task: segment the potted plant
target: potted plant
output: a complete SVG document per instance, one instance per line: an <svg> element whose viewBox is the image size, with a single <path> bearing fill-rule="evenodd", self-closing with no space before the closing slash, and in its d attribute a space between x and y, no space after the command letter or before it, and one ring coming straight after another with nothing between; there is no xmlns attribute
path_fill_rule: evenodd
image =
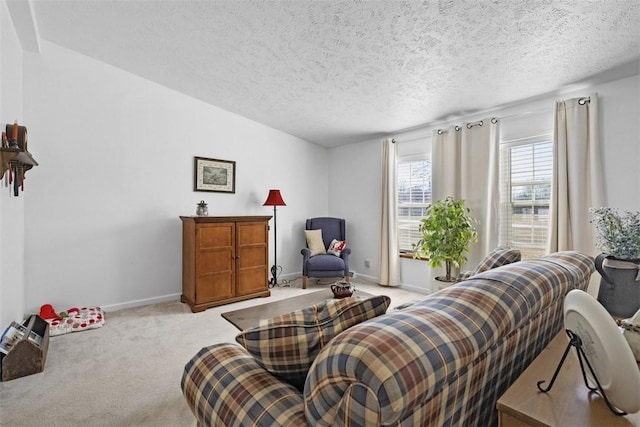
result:
<svg viewBox="0 0 640 427"><path fill-rule="evenodd" d="M466 208L464 200L454 200L451 196L445 199L432 203L427 210L427 215L421 219L419 227L422 238L413 246L414 258L427 257L429 266L436 269L445 263L446 277L442 278L435 278L443 281L452 282L456 279L451 276L451 267L459 267L467 261L466 254L469 250L470 243L477 241L477 233L474 227L475 220L469 215L470 209Z"/></svg>
<svg viewBox="0 0 640 427"><path fill-rule="evenodd" d="M596 268L602 277L598 294L598 299L612 315L622 317L630 317L640 309L640 212L621 212L614 208L603 207L590 209L593 223L597 233L596 247L603 252L595 260Z"/></svg>

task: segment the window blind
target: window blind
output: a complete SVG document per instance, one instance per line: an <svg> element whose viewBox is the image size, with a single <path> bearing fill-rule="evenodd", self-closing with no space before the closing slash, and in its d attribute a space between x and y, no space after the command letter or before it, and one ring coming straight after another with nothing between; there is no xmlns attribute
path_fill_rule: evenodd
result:
<svg viewBox="0 0 640 427"><path fill-rule="evenodd" d="M545 252L548 226L552 176L552 145L548 135L543 137L529 138L517 141L503 142L501 146L501 166L500 175L501 187L500 244L521 250L523 259L529 259L542 256Z"/></svg>
<svg viewBox="0 0 640 427"><path fill-rule="evenodd" d="M421 218L426 215L427 208L431 202L431 160L429 155L399 157L397 173L398 185L398 198L397 202L398 212L398 235L400 252L412 252L412 244L417 242L421 236L418 230Z"/></svg>

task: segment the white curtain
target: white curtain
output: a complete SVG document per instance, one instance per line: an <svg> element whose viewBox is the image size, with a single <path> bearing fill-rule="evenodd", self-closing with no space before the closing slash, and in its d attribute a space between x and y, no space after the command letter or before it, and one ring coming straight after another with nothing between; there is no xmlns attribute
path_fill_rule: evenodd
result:
<svg viewBox="0 0 640 427"><path fill-rule="evenodd" d="M466 207L471 209L470 215L477 220L478 242L470 246L471 250L467 255L468 260L465 269L471 269L498 245L499 219L499 122L494 119L485 119L478 122L466 123L461 126L453 126L446 130L434 130L432 152L432 199L436 201L451 196L455 199L464 199Z"/></svg>
<svg viewBox="0 0 640 427"><path fill-rule="evenodd" d="M573 250L595 255L594 231L590 219L589 207L603 207L606 204L602 174L602 153L599 139L598 120L598 105L597 94L593 94L588 98L576 98L556 102L556 108L553 144L553 171L548 243L548 252Z"/></svg>
<svg viewBox="0 0 640 427"><path fill-rule="evenodd" d="M381 243L380 252L381 256L380 263L380 284L384 286L400 286L400 273L399 248L397 230L397 209L396 205L397 195L397 148L393 139L386 139L382 141L382 190Z"/></svg>

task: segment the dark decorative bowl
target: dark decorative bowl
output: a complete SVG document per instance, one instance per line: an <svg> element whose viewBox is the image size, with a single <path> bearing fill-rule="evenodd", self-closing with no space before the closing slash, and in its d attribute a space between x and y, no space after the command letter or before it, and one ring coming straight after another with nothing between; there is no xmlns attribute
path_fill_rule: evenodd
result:
<svg viewBox="0 0 640 427"><path fill-rule="evenodd" d="M335 298L338 299L352 296L356 289L349 284L350 283L344 282L336 282L335 284L331 285L331 289L333 293Z"/></svg>

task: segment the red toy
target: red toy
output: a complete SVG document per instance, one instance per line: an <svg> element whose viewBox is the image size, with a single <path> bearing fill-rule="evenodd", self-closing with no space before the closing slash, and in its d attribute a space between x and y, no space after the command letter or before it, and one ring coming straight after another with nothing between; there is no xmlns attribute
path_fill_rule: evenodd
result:
<svg viewBox="0 0 640 427"><path fill-rule="evenodd" d="M41 306L40 313L40 317L45 320L55 319L60 320L69 317L73 315L78 315L80 310L76 307L72 307L65 312L56 313L53 306L50 304L45 304Z"/></svg>
<svg viewBox="0 0 640 427"><path fill-rule="evenodd" d="M51 304L45 304L41 306L39 316L43 319L54 319L58 317L58 316L53 307Z"/></svg>

